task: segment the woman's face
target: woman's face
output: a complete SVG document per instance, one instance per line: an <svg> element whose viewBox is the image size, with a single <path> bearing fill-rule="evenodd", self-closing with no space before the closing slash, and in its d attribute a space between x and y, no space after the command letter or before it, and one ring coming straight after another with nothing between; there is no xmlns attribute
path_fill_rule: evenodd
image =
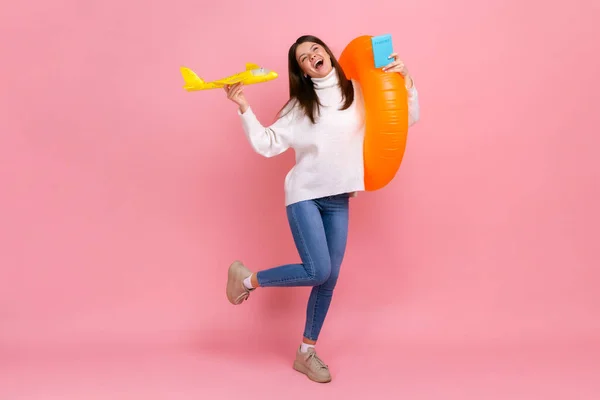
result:
<svg viewBox="0 0 600 400"><path fill-rule="evenodd" d="M313 42L304 42L297 46L296 51L296 59L303 73L313 78L319 78L327 76L331 72L332 68L331 60L328 54L324 48L318 44Z"/></svg>

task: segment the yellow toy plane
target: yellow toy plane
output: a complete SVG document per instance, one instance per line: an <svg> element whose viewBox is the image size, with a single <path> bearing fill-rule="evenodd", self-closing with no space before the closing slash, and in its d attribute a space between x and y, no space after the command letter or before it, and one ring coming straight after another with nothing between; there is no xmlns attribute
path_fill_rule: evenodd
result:
<svg viewBox="0 0 600 400"><path fill-rule="evenodd" d="M188 91L193 91L214 89L241 82L245 85L267 82L277 78L278 74L276 72L265 69L253 63L247 63L245 71L214 81L206 82L199 77L195 72L188 68L184 67L180 68L185 84L184 89Z"/></svg>

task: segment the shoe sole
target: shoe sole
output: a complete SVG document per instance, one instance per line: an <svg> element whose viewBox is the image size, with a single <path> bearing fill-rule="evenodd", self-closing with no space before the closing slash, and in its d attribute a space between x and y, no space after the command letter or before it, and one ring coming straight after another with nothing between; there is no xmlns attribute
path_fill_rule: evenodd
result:
<svg viewBox="0 0 600 400"><path fill-rule="evenodd" d="M240 268L239 267L244 265L238 261L234 261L230 266L228 270L228 278L226 288L226 295L228 300L231 304L236 305L241 304L235 302L235 297L231 295L237 288L238 281L237 276L238 272Z"/></svg>
<svg viewBox="0 0 600 400"><path fill-rule="evenodd" d="M319 383L327 383L331 381L331 377L325 380L321 379L320 379L315 376L302 364L297 361L294 361L293 368L297 371L305 375L312 381Z"/></svg>

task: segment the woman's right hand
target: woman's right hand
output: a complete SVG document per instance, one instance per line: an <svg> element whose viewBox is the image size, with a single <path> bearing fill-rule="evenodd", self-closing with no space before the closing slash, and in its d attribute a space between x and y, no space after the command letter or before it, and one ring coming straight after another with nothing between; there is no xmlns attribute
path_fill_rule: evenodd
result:
<svg viewBox="0 0 600 400"><path fill-rule="evenodd" d="M224 85L224 89L227 94L227 98L232 101L238 105L241 113L243 114L249 107L248 103L243 92L243 84L240 82L232 85Z"/></svg>

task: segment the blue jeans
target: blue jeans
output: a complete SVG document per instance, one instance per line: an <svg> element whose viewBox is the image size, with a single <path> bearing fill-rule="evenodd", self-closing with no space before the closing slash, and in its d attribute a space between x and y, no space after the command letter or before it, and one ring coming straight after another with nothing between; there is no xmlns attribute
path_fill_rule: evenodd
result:
<svg viewBox="0 0 600 400"><path fill-rule="evenodd" d="M342 194L317 199L304 201L292 204L286 207L288 219L294 240L302 262L301 264L288 264L257 272L256 276L260 286L270 287L312 286L307 308L304 337L313 340L317 340L322 327L332 299L333 292L337 282L346 247L348 232L349 202L349 194Z"/></svg>

